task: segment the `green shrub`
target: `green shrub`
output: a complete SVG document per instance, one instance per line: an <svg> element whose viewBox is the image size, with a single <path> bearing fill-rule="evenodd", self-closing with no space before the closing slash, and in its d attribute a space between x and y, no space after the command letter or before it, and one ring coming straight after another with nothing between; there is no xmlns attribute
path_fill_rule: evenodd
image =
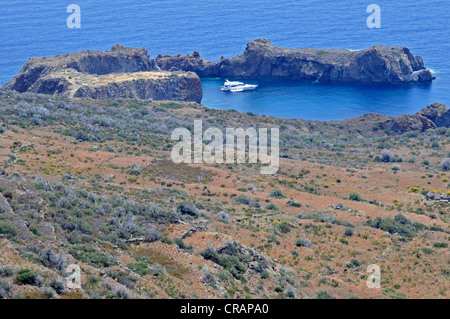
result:
<svg viewBox="0 0 450 319"><path fill-rule="evenodd" d="M209 247L200 253L205 259L210 260L221 266L225 269L234 277L244 283L248 282L242 275L248 270L241 262L246 259L242 257L240 251L239 244L229 244L223 249L222 249L220 254L215 250ZM257 267L256 272L262 272L265 267L267 266L264 262L264 260L260 260Z"/></svg>
<svg viewBox="0 0 450 319"><path fill-rule="evenodd" d="M153 268L150 268L148 264L144 263L131 263L126 266L136 273L142 276L145 276L154 273L152 269Z"/></svg>
<svg viewBox="0 0 450 319"><path fill-rule="evenodd" d="M184 203L180 203L177 208L177 212L183 215L188 215L193 217L197 217L199 216L199 212L197 208L194 204L186 202L182 202Z"/></svg>
<svg viewBox="0 0 450 319"><path fill-rule="evenodd" d="M450 169L450 158L443 160L441 164L442 169L445 171L449 171Z"/></svg>
<svg viewBox="0 0 450 319"><path fill-rule="evenodd" d="M218 264L220 263L220 259L219 255L216 250L213 249L209 247L200 253L200 254L204 259L213 261L214 262Z"/></svg>
<svg viewBox="0 0 450 319"><path fill-rule="evenodd" d="M274 290L276 291L274 292L280 293L284 291L284 289L282 287L278 286L276 286Z"/></svg>
<svg viewBox="0 0 450 319"><path fill-rule="evenodd" d="M283 222L278 226L281 232L285 234L290 232L291 230L291 228L288 222Z"/></svg>
<svg viewBox="0 0 450 319"><path fill-rule="evenodd" d="M302 204L298 203L294 200L289 200L287 203L288 205L294 207L298 207L296 208L302 207Z"/></svg>
<svg viewBox="0 0 450 319"><path fill-rule="evenodd" d="M270 203L264 207L268 210L280 211L279 210L279 209L277 205L273 203Z"/></svg>
<svg viewBox="0 0 450 319"><path fill-rule="evenodd" d="M29 269L23 269L21 270L20 270L16 278L15 279L16 284L23 285L28 285L39 286L41 285L43 280L42 279L37 273Z"/></svg>
<svg viewBox="0 0 450 319"><path fill-rule="evenodd" d="M66 292L66 286L64 281L57 278L53 278L49 283L49 286L54 289L57 294L61 294L65 292Z"/></svg>
<svg viewBox="0 0 450 319"><path fill-rule="evenodd" d="M371 222L371 226L378 229L388 232L391 234L398 234L404 237L414 237L417 233L417 231L427 228L421 224L416 222L412 222L402 215L398 213L394 219L377 217L374 221Z"/></svg>
<svg viewBox="0 0 450 319"><path fill-rule="evenodd" d="M161 242L166 244L171 245L174 243L172 239L166 236L164 236L161 238Z"/></svg>
<svg viewBox="0 0 450 319"><path fill-rule="evenodd" d="M348 228L348 229L345 230L344 234L346 237L350 237L353 236L354 233L353 230Z"/></svg>
<svg viewBox="0 0 450 319"><path fill-rule="evenodd" d="M12 269L6 266L0 266L0 277L8 277L12 276L14 272L13 271Z"/></svg>
<svg viewBox="0 0 450 319"><path fill-rule="evenodd" d="M240 263L239 259L235 256L224 254L226 255L220 256L220 265L230 272L234 277L238 278L238 274L242 274L246 272L246 268Z"/></svg>
<svg viewBox="0 0 450 319"><path fill-rule="evenodd" d="M358 193L354 192L349 195L349 199L353 201L357 201L359 202L363 201L363 198Z"/></svg>
<svg viewBox="0 0 450 319"><path fill-rule="evenodd" d="M0 281L0 299L12 298L11 290L12 292L12 285L8 282L1 280Z"/></svg>
<svg viewBox="0 0 450 319"><path fill-rule="evenodd" d="M1 221L0 224L0 234L2 234L9 238L15 237L18 233L17 227L14 225L10 223L5 221Z"/></svg>
<svg viewBox="0 0 450 319"><path fill-rule="evenodd" d="M97 266L104 267L108 267L116 263L112 259L96 249L89 247L81 246L83 247L73 247L68 251L73 257L83 262L89 263Z"/></svg>
<svg viewBox="0 0 450 319"><path fill-rule="evenodd" d="M0 185L0 193L2 193L5 198L8 199L12 199L13 196L12 191L4 186Z"/></svg>
<svg viewBox="0 0 450 319"><path fill-rule="evenodd" d="M346 267L351 268L353 268L361 266L361 264L358 260L354 259L353 259L348 263L347 262Z"/></svg>
<svg viewBox="0 0 450 319"><path fill-rule="evenodd" d="M32 224L29 226L29 230L35 235L38 236L40 235L39 230L36 224L32 223L34 224Z"/></svg>
<svg viewBox="0 0 450 319"><path fill-rule="evenodd" d="M327 292L328 291L321 290L317 291L316 290L316 295L317 299L334 299L336 298Z"/></svg>
<svg viewBox="0 0 450 319"><path fill-rule="evenodd" d="M150 243L153 242L160 240L161 240L162 236L163 237L161 233L156 230L149 230L146 235L145 237L145 241Z"/></svg>
<svg viewBox="0 0 450 319"><path fill-rule="evenodd" d="M130 288L133 288L137 280L137 278L115 269L108 269L106 272L107 276L124 285Z"/></svg>
<svg viewBox="0 0 450 319"><path fill-rule="evenodd" d="M161 103L159 106L163 108L172 109L179 109L184 108L184 106L180 104L172 102L168 103Z"/></svg>
<svg viewBox="0 0 450 319"><path fill-rule="evenodd" d="M237 196L234 200L235 200L235 202L246 205L250 205L249 206L253 204L253 201L249 196L245 195L239 195L241 196Z"/></svg>
<svg viewBox="0 0 450 319"><path fill-rule="evenodd" d="M311 246L311 242L308 240L304 238L301 238L297 239L296 243L295 243L297 247L309 247Z"/></svg>
<svg viewBox="0 0 450 319"><path fill-rule="evenodd" d="M436 248L448 248L448 244L447 243L439 242L440 243L435 243L432 245Z"/></svg>
<svg viewBox="0 0 450 319"><path fill-rule="evenodd" d="M177 246L181 249L188 251L192 251L193 249L192 245L187 246L183 241L181 238L176 238L174 241Z"/></svg>
<svg viewBox="0 0 450 319"><path fill-rule="evenodd" d="M431 254L435 253L432 249L428 248L423 248L422 251L426 254Z"/></svg>
<svg viewBox="0 0 450 319"><path fill-rule="evenodd" d="M286 198L286 197L282 192L281 190L277 189L273 190L269 193L270 198L271 197L276 198Z"/></svg>

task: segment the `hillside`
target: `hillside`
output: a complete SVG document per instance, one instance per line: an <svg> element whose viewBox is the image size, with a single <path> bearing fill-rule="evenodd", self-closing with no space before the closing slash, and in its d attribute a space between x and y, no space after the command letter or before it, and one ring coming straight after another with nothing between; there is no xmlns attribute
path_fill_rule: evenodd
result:
<svg viewBox="0 0 450 319"><path fill-rule="evenodd" d="M393 118L371 114L359 118L332 122L289 120L232 111L212 110L194 102L152 101L118 99L104 100L0 91L0 297L13 298L449 298L449 203L426 200L425 195L450 192L450 130L448 123L449 109L441 104L433 104L417 114ZM169 157L173 144L169 134L177 127L192 128L194 119L202 119L204 127L280 127L281 167L276 175L260 175L258 165L196 164L174 164ZM67 264L78 264L82 271L82 289L69 289L64 280ZM382 289L368 289L366 267L375 263L381 267Z"/></svg>

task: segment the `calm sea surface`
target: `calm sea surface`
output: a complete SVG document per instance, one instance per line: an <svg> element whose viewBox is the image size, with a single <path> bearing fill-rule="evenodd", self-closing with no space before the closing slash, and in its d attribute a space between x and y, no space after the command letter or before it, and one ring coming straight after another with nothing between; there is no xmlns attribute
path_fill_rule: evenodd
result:
<svg viewBox="0 0 450 319"><path fill-rule="evenodd" d="M270 1L266 0L224 0L220 1L200 0L183 1L179 0L143 1L120 0L110 1L99 0L91 1L84 0L69 2L35 0L31 1L0 1L0 85L4 84L16 74L29 57L48 56L83 50L106 50L116 43L148 49L150 55L154 57L159 54L186 54L196 50L205 58L216 61L222 56L229 57L242 53L247 43L256 38L265 38L279 46L293 48L313 47L318 49L337 48L357 50L374 45L399 46L409 47L415 55L423 56L426 67L434 71L437 80L432 85L412 85L390 86L322 84L283 80L260 79L253 81L261 85L256 91L234 94L220 92L224 79L203 79L204 97L202 103L212 108L229 109L281 117L327 120L348 118L372 112L394 115L416 112L425 106L434 102L441 102L450 105L450 0L418 0L414 1L396 0L369 1L353 0L342 2L323 0ZM368 29L366 25L366 7L372 3L377 3L382 9L382 29ZM66 25L66 6L75 2L81 7L82 29L68 29Z"/></svg>

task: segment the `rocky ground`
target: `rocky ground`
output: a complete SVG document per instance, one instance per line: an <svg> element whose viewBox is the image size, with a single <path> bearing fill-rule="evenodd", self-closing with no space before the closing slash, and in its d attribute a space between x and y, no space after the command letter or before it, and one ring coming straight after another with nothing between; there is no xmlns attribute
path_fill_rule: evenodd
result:
<svg viewBox="0 0 450 319"><path fill-rule="evenodd" d="M280 119L232 111L212 110L194 102L124 100L94 100L2 91L0 97L0 296L6 298L443 298L449 298L449 203L426 200L425 195L449 193L450 148L449 109L441 104L433 104L417 114L393 118L372 114L349 120L328 122ZM192 128L194 119L202 119L205 127L280 127L281 160L279 173L272 176L261 176L258 165L175 164L169 159L173 143L169 132L178 127ZM82 289L69 289L64 279L68 264L80 265L82 273ZM367 266L372 264L381 266L381 289L367 289Z"/></svg>

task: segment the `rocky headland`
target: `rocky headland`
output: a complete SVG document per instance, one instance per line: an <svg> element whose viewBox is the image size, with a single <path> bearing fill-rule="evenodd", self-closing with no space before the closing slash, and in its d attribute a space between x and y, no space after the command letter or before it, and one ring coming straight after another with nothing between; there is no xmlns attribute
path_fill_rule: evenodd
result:
<svg viewBox="0 0 450 319"><path fill-rule="evenodd" d="M129 98L134 99L157 100L191 101L200 102L202 98L202 89L200 79L195 73L187 72L175 72L161 71L154 60L150 58L146 50L125 47L121 45L114 45L110 51L101 52L97 51L86 51L46 58L34 58L29 60L18 74L2 88L6 90L14 90L20 92L29 92L76 97L87 97L99 99Z"/></svg>
<svg viewBox="0 0 450 319"><path fill-rule="evenodd" d="M431 82L434 78L430 70L426 69L422 57L414 56L408 48L375 46L367 49L356 51L333 49L325 50L307 49L289 49L277 47L266 40L256 39L248 44L243 54L237 56L230 59L222 58L217 64L203 59L198 52L184 56L179 55L175 56L159 55L156 59L157 65L163 70L178 70L196 72L200 77L245 78L270 77L291 78L309 81L351 83L379 83L388 84L411 83L424 83Z"/></svg>

